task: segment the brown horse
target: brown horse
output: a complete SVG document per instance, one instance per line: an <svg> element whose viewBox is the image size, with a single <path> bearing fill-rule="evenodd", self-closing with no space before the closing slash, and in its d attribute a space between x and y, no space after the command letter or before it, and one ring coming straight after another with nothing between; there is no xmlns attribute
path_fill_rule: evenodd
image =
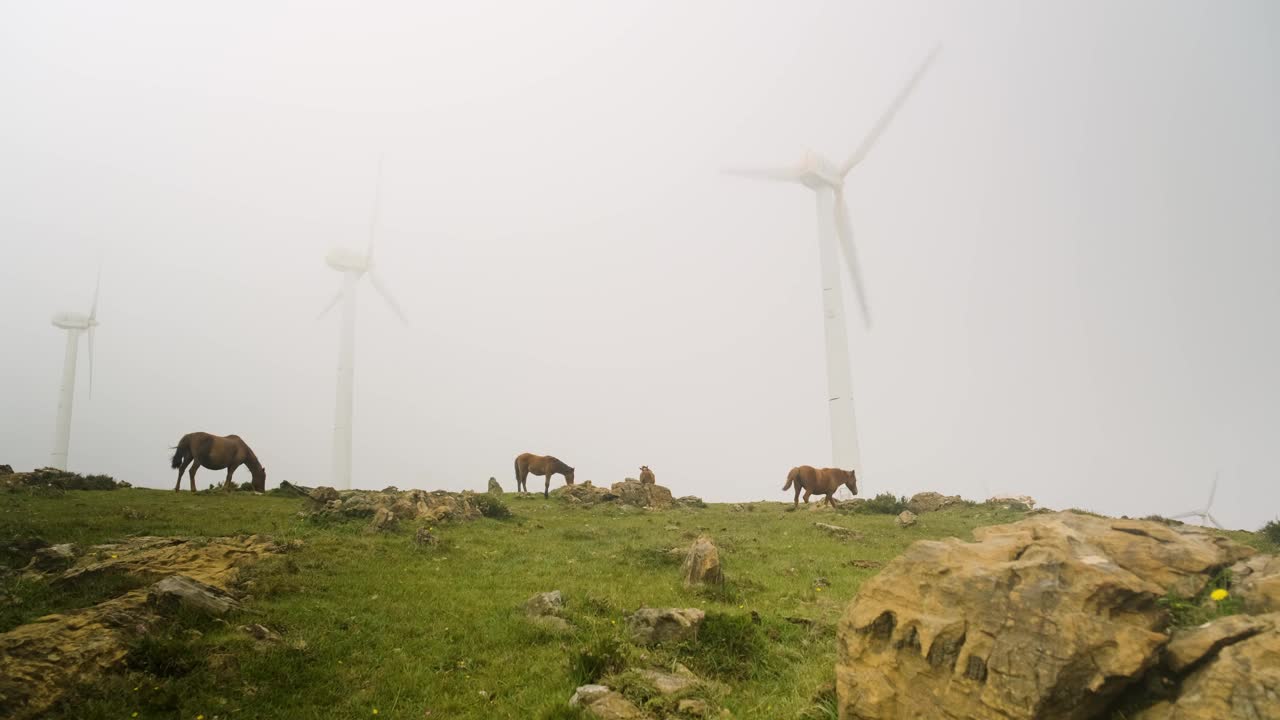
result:
<svg viewBox="0 0 1280 720"><path fill-rule="evenodd" d="M785 491L795 485L795 499L794 506L798 508L801 490L804 490L804 502L808 504L811 494L825 495L824 501L834 507L832 496L843 484L856 496L857 488L855 471L851 470L847 471L835 468L817 469L807 465L791 468L788 474L786 483L782 489Z"/></svg>
<svg viewBox="0 0 1280 720"><path fill-rule="evenodd" d="M526 479L529 474L545 477L544 497L549 497L549 486L552 475L558 473L563 475L567 485L574 485L574 469L553 456L542 456L530 453L524 453L516 457L514 465L517 483L517 492L527 492Z"/></svg>
<svg viewBox="0 0 1280 720"><path fill-rule="evenodd" d="M643 484L656 484L656 479L652 470L647 466L642 465L640 468L639 482Z"/></svg>
<svg viewBox="0 0 1280 720"><path fill-rule="evenodd" d="M265 492L266 472L249 446L238 435L218 436L203 432L195 432L183 436L177 445L172 460L172 467L179 470L174 492L180 491L182 475L190 465L190 487L192 492L196 492L195 475L200 467L216 470L227 469L227 474L224 489L229 490L233 487L232 477L236 469L242 464L248 466L251 473L253 490Z"/></svg>

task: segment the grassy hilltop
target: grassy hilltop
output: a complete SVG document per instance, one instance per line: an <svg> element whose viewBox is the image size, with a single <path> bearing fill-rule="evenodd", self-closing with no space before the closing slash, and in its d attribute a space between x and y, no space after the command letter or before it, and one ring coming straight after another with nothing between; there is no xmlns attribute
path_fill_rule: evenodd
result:
<svg viewBox="0 0 1280 720"><path fill-rule="evenodd" d="M538 496L501 496L513 517L435 525L439 546L419 548L411 522L390 533L365 533L363 522L319 522L298 516L305 501L289 497L122 489L108 492L70 492L58 497L7 494L0 509L0 539L37 536L48 542L88 545L133 535L225 535L263 533L279 540L301 539L301 549L266 560L246 573L247 609L226 623L183 621L137 640L125 671L85 682L50 718L291 718L571 718L565 703L576 687L623 663L684 664L703 677L720 681L730 689L720 702L739 718L834 717L819 694L833 678L836 620L861 583L914 540L952 536L967 538L974 527L1017 520L1022 513L984 506L957 507L921 515L915 527L899 529L892 515L797 511L780 502L651 511L616 506L574 507ZM709 615L699 640L688 646L645 651L625 643L625 617L640 606L702 607ZM0 632L46 613L86 606L133 587L118 578L68 596L28 580L9 589L13 599L0 608ZM719 546L727 583L717 591L682 588L679 558L669 553L705 531ZM520 605L535 592L562 590L573 632L561 636L525 619ZM256 621L282 634L280 643L260 643L237 628ZM854 528L862 537L843 541L814 526L817 521ZM0 561L13 565L26 561L11 547Z"/></svg>

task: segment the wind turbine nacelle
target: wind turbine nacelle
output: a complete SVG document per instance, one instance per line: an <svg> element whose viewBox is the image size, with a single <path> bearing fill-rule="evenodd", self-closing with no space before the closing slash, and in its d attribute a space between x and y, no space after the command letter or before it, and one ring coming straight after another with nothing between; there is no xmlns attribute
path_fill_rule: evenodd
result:
<svg viewBox="0 0 1280 720"><path fill-rule="evenodd" d="M68 312L61 312L53 315L51 322L54 326L65 329L87 330L92 324L88 316L80 313Z"/></svg>
<svg viewBox="0 0 1280 720"><path fill-rule="evenodd" d="M811 152L807 152L797 167L797 181L814 190L832 187L840 185L843 179L835 166L818 154Z"/></svg>
<svg viewBox="0 0 1280 720"><path fill-rule="evenodd" d="M326 262L332 269L342 272L365 272L368 268L368 257L363 253L345 248L335 248L329 252L326 258Z"/></svg>

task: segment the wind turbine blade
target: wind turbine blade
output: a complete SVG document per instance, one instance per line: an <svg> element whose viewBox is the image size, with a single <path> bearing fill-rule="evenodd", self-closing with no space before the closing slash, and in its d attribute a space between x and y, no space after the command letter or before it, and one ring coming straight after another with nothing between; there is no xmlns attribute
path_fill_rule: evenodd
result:
<svg viewBox="0 0 1280 720"><path fill-rule="evenodd" d="M792 168L727 168L722 170L723 173L736 176L784 182L793 182L799 179L800 173Z"/></svg>
<svg viewBox="0 0 1280 720"><path fill-rule="evenodd" d="M371 265L373 256L376 225L380 208L380 192L382 179L383 161L383 155L379 154L375 186L374 200L370 218L368 246L366 256L366 263Z"/></svg>
<svg viewBox="0 0 1280 720"><path fill-rule="evenodd" d="M1217 529L1224 529L1222 525L1210 514L1206 514L1204 517L1210 521Z"/></svg>
<svg viewBox="0 0 1280 720"><path fill-rule="evenodd" d="M99 263L95 285L95 290L89 314L89 320L91 324L96 320L96 311L98 302L100 286L101 266Z"/></svg>
<svg viewBox="0 0 1280 720"><path fill-rule="evenodd" d="M317 316L317 320L321 319L331 311L334 306L344 297L344 290L340 289L330 302L325 306L321 313Z"/></svg>
<svg viewBox="0 0 1280 720"><path fill-rule="evenodd" d="M90 324L87 331L88 362L89 368L89 378L88 397L92 398L94 369L94 348L95 326Z"/></svg>
<svg viewBox="0 0 1280 720"><path fill-rule="evenodd" d="M841 176L845 175L855 166L863 160L897 113L901 108L936 57L942 46L936 44L899 92L862 142L849 158L841 169Z"/></svg>
<svg viewBox="0 0 1280 720"><path fill-rule="evenodd" d="M399 304L381 282L380 278L375 270L370 270L367 275L371 283L375 289L382 297L398 317L403 324L407 325L408 321Z"/></svg>
<svg viewBox="0 0 1280 720"><path fill-rule="evenodd" d="M842 188L837 188L835 199L836 211L837 232L842 251L846 261L852 285L860 307L865 327L870 328L871 320L869 308L860 272L850 219Z"/></svg>

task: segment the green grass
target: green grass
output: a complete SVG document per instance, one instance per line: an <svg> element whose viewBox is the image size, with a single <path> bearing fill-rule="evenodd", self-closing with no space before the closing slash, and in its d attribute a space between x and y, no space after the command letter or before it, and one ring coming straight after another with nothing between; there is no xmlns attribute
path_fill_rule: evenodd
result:
<svg viewBox="0 0 1280 720"><path fill-rule="evenodd" d="M785 512L790 503L756 503L748 514L724 505L654 512L612 507L574 508L538 497L502 496L513 517L434 526L440 546L418 549L413 541L416 524L404 523L392 534L366 534L363 523L313 523L297 517L303 501L285 497L127 489L49 497L9 494L0 505L0 539L31 536L86 545L132 535L223 535L261 532L280 540L303 539L302 549L264 562L246 574L249 615L204 627L178 621L139 643L126 669L80 686L71 700L47 716L52 719L181 718L368 718L388 719L578 717L563 706L578 684L632 667L681 663L731 689L721 702L740 718L790 718L822 711L814 699L833 676L836 622L861 583L916 539L969 536L974 527L1019 519L1020 513L979 506L924 514L913 528L899 529L891 515ZM708 613L707 626L695 644L657 650L637 648L625 641L625 617L640 606L702 607ZM687 546L700 533L708 533L720 547L726 586L707 592L684 590L673 548ZM533 593L561 589L573 633L560 636L526 621L520 605ZM20 607L22 619L93 602L116 589L98 586L73 599L31 589ZM235 629L248 621L262 623L283 635L279 644L260 644ZM862 533L857 541L841 541L812 526L815 521L844 525Z"/></svg>

